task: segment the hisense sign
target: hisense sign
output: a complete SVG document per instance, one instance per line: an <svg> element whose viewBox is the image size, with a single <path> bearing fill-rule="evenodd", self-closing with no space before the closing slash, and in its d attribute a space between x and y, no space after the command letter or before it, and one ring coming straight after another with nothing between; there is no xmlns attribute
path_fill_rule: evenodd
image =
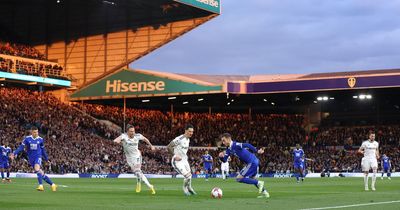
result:
<svg viewBox="0 0 400 210"><path fill-rule="evenodd" d="M221 10L220 0L175 0L175 1L183 3L189 5L205 10L215 13L220 14L220 10Z"/></svg>
<svg viewBox="0 0 400 210"><path fill-rule="evenodd" d="M107 80L106 83L105 92L108 93L113 93L130 92L134 93L137 92L158 91L164 91L165 89L165 83L164 81L160 81L130 82L123 82L120 80Z"/></svg>
<svg viewBox="0 0 400 210"><path fill-rule="evenodd" d="M80 100L89 98L94 99L99 98L103 99L108 97L116 98L126 96L133 97L133 96L137 97L153 95L161 96L162 95L180 94L185 93L195 94L197 93L201 94L215 92L222 92L222 85L208 85L196 83L187 80L179 75L170 74L168 77L159 75L155 72L145 72L133 70L128 70L121 70L109 75L102 79L98 80L87 86L82 88L71 95L71 99L75 99Z"/></svg>

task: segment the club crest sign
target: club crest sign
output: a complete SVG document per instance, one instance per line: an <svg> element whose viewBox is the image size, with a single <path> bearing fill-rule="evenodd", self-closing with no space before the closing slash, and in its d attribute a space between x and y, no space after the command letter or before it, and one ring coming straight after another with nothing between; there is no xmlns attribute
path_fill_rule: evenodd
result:
<svg viewBox="0 0 400 210"><path fill-rule="evenodd" d="M352 77L348 78L347 82L349 87L351 88L355 87L357 81L355 77Z"/></svg>

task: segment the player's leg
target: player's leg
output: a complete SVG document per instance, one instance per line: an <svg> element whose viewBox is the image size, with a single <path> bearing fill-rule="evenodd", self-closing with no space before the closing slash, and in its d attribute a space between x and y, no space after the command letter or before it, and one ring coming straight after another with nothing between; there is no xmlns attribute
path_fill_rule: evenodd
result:
<svg viewBox="0 0 400 210"><path fill-rule="evenodd" d="M369 190L368 183L368 177L369 179L368 174L370 169L370 165L369 165L367 160L364 158L362 158L361 164L362 170L364 173L364 185L365 191L368 191Z"/></svg>
<svg viewBox="0 0 400 210"><path fill-rule="evenodd" d="M197 195L197 194L194 190L192 186L192 174L190 166L187 160L182 160L185 170L186 175L187 173L188 181L188 190L191 195Z"/></svg>
<svg viewBox="0 0 400 210"><path fill-rule="evenodd" d="M382 179L383 181L383 177L386 172L385 168L382 168L381 180Z"/></svg>
<svg viewBox="0 0 400 210"><path fill-rule="evenodd" d="M371 188L374 192L375 190L376 176L378 167L377 160L375 159L371 160L370 159L370 164L373 171L372 180Z"/></svg>
<svg viewBox="0 0 400 210"><path fill-rule="evenodd" d="M135 174L136 178L136 187L135 192L137 193L141 192L141 181L142 181L139 171L140 173L140 168L138 164L139 163L141 163L138 161L138 157L127 157L127 162L128 164L131 168L133 173Z"/></svg>
<svg viewBox="0 0 400 210"><path fill-rule="evenodd" d="M205 167L204 169L205 175L205 180L208 181L209 175L209 169Z"/></svg>
<svg viewBox="0 0 400 210"><path fill-rule="evenodd" d="M226 180L224 179L226 179L225 176L225 171L224 167L221 167L222 179Z"/></svg>
<svg viewBox="0 0 400 210"><path fill-rule="evenodd" d="M300 164L295 162L294 162L294 175L296 179L297 183L299 183L300 179Z"/></svg>
<svg viewBox="0 0 400 210"><path fill-rule="evenodd" d="M3 163L0 163L0 170L1 174L2 182L5 182L4 174L4 170Z"/></svg>
<svg viewBox="0 0 400 210"><path fill-rule="evenodd" d="M39 159L34 160L33 165L34 163L34 170L37 175L37 177L39 185L37 189L39 191L44 191L43 184L43 180L44 180L51 186L51 190L54 191L58 190L57 189L57 185L55 185L52 181L44 172L41 168L41 164L42 164L41 158L37 158Z"/></svg>
<svg viewBox="0 0 400 210"><path fill-rule="evenodd" d="M301 181L304 181L304 171L302 166L300 166L299 171L299 175L301 179Z"/></svg>
<svg viewBox="0 0 400 210"><path fill-rule="evenodd" d="M6 180L7 182L11 182L10 175L10 166L8 162L5 168L6 172Z"/></svg>
<svg viewBox="0 0 400 210"><path fill-rule="evenodd" d="M141 181L143 181L146 185L150 189L152 194L156 194L155 190L153 185L150 184L147 178L143 173L141 169L142 158L140 157L139 157L136 162L133 166L133 170L135 174L139 179L138 180L138 184L139 185L141 189ZM139 192L142 190L140 189L138 189L138 186L136 191Z"/></svg>
<svg viewBox="0 0 400 210"><path fill-rule="evenodd" d="M207 169L206 177L206 181L208 181L208 177L209 179L212 175L212 169L213 168L209 167Z"/></svg>
<svg viewBox="0 0 400 210"><path fill-rule="evenodd" d="M173 167L177 173L183 175L184 179L183 180L183 184L182 188L184 193L186 196L190 196L191 195L189 192L189 183L191 178L191 174L190 171L187 171L184 165L183 160L177 161L175 161L175 157L173 157L171 161L171 163Z"/></svg>
<svg viewBox="0 0 400 210"><path fill-rule="evenodd" d="M300 171L298 166L296 164L294 167L294 175L296 179L296 180L299 184L300 178L299 180L300 175Z"/></svg>
<svg viewBox="0 0 400 210"><path fill-rule="evenodd" d="M251 178L246 178L248 177L252 177L254 176L254 168L255 164L253 163L248 163L240 172L238 176L237 174L236 181L238 182L247 184L251 184L257 187L258 181L258 180ZM252 174L253 176L251 176Z"/></svg>
<svg viewBox="0 0 400 210"><path fill-rule="evenodd" d="M43 184L43 173L40 168L40 164L38 163L34 163L34 172L36 173L39 186L37 188L38 191L44 191Z"/></svg>
<svg viewBox="0 0 400 210"><path fill-rule="evenodd" d="M391 168L388 168L387 171L387 176L390 181L391 179Z"/></svg>

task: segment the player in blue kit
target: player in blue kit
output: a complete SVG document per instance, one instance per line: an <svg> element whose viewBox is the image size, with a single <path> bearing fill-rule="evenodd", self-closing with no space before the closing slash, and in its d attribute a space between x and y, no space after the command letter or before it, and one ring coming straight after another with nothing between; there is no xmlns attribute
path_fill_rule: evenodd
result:
<svg viewBox="0 0 400 210"><path fill-rule="evenodd" d="M391 179L391 161L389 157L385 154L384 153L381 159L382 174L381 179L383 179L384 173L387 173L387 176L390 181Z"/></svg>
<svg viewBox="0 0 400 210"><path fill-rule="evenodd" d="M2 182L11 182L10 175L10 170L9 157L12 152L11 148L7 146L7 144L3 145L5 146L0 146L0 153L1 151L0 158L0 168L2 180ZM5 179L4 175L4 173L5 171L7 176Z"/></svg>
<svg viewBox="0 0 400 210"><path fill-rule="evenodd" d="M240 172L238 176L236 177L236 181L242 183L251 184L257 187L260 195L258 198L262 198L264 197L269 198L270 196L266 189L264 187L264 181L257 181L256 177L258 173L259 164L259 160L254 153L263 154L265 150L261 148L258 150L250 144L246 143L241 143L234 141L229 133L225 133L220 136L223 144L227 147L226 152L220 152L219 156L222 162L226 162L230 155L234 155L239 158L239 160L245 163L246 165Z"/></svg>
<svg viewBox="0 0 400 210"><path fill-rule="evenodd" d="M202 160L205 173L205 179L207 182L210 175L212 172L213 159L211 155L210 155L208 151L205 151L205 153L202 157Z"/></svg>
<svg viewBox="0 0 400 210"><path fill-rule="evenodd" d="M45 161L48 161L48 156L44 147L44 142L43 138L40 137L38 132L38 128L32 126L31 130L31 134L30 136L26 136L21 144L18 148L11 156L12 159L16 156L26 148L30 165L34 168L34 170L37 175L39 185L37 188L38 191L44 191L44 186L43 188L42 181L45 180L51 187L52 192L57 190L57 185L53 183L51 179L45 174L41 168L42 162L42 156Z"/></svg>
<svg viewBox="0 0 400 210"><path fill-rule="evenodd" d="M294 164L295 175L297 182L299 182L301 177L301 180L304 181L304 167L305 169L304 160L304 152L301 148L299 144L296 144L296 148L293 150Z"/></svg>

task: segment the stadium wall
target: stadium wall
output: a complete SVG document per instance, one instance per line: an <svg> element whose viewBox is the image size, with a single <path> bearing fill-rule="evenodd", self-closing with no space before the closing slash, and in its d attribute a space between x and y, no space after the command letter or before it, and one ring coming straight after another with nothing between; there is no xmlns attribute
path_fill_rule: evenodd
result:
<svg viewBox="0 0 400 210"><path fill-rule="evenodd" d="M136 178L135 174L85 174L72 173L68 174L47 174L51 178ZM321 177L321 173L309 173L305 178L325 178L348 177L356 177L360 178L365 175L362 173L330 173L330 177ZM294 177L294 174L290 173L291 174L281 173L270 173L266 174L259 174L259 177L276 178L287 178ZM37 175L33 173L10 173L10 178L37 178ZM153 174L144 174L148 178L184 178L180 175L176 176L171 175ZM193 174L193 178L205 178L205 174ZM390 175L393 177L400 177L400 172L395 172ZM222 174L215 174L214 177L217 178L222 178ZM229 174L232 178L236 176L236 174ZM372 173L369 175L372 176Z"/></svg>

